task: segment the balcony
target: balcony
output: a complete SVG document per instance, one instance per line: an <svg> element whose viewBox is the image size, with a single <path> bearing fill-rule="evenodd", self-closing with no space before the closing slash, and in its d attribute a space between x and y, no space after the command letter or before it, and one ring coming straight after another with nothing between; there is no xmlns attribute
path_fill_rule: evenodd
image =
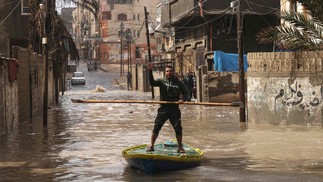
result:
<svg viewBox="0 0 323 182"><path fill-rule="evenodd" d="M202 16L200 15L207 16L217 14L223 14L234 13L233 9L230 7L232 0L167 0L163 0L161 7L161 22L166 26L168 26L176 24L180 24L186 21L186 19L195 16ZM251 14L257 15L270 14L274 14L280 10L280 0L261 1L257 0L250 0L246 1L241 1L241 4L244 14ZM201 7L199 2L203 2ZM202 11L200 10L202 6Z"/></svg>

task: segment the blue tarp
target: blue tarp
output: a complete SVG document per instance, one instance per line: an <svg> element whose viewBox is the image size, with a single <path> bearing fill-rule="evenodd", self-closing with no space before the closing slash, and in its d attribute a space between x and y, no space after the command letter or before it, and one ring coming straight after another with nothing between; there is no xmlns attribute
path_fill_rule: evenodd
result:
<svg viewBox="0 0 323 182"><path fill-rule="evenodd" d="M238 66L239 68L238 58L238 54L225 53L221 51L214 51L214 65L215 71L222 72L234 72L239 71ZM247 55L244 55L244 70L246 73L248 66L247 59Z"/></svg>

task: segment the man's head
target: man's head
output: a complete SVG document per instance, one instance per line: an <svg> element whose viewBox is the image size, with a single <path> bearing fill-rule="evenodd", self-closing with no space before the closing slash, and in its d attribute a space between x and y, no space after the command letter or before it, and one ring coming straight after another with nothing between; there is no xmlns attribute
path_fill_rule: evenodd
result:
<svg viewBox="0 0 323 182"><path fill-rule="evenodd" d="M166 66L165 71L165 75L168 79L169 78L173 77L174 73L173 72L174 70L172 66Z"/></svg>

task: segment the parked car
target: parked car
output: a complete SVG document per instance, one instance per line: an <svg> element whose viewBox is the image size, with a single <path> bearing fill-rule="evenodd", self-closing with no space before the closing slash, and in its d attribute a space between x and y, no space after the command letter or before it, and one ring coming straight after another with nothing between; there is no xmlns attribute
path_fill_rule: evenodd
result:
<svg viewBox="0 0 323 182"><path fill-rule="evenodd" d="M84 73L82 72L74 72L72 76L71 83L74 84L85 84L86 82L84 75Z"/></svg>

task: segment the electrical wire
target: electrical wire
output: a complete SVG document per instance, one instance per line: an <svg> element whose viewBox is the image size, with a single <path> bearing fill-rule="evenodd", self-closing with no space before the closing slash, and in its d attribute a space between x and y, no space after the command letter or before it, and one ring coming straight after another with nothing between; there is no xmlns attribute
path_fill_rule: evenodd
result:
<svg viewBox="0 0 323 182"><path fill-rule="evenodd" d="M180 27L176 28L175 26L175 31L181 29L182 28L189 23L196 17L194 16L192 16L189 20ZM186 28L186 27L185 26L185 28Z"/></svg>
<svg viewBox="0 0 323 182"><path fill-rule="evenodd" d="M191 12L196 8L200 6L201 5L197 5L192 8L182 13L180 13L182 14L177 17L179 19L180 19L185 16ZM203 0L205 1L201 2L202 6L206 1L207 3L207 0Z"/></svg>
<svg viewBox="0 0 323 182"><path fill-rule="evenodd" d="M198 25L187 27L173 27L178 29L176 30L185 29L189 29L185 31L178 31L176 32L183 33L188 32L192 30L193 29L195 29L208 24L221 18L224 16L230 15L228 14L222 14L219 16L215 17L210 20Z"/></svg>
<svg viewBox="0 0 323 182"><path fill-rule="evenodd" d="M18 6L21 2L20 0L17 4L11 11L7 16L7 17L4 18L2 22L0 22L0 26L7 20L14 11Z"/></svg>
<svg viewBox="0 0 323 182"><path fill-rule="evenodd" d="M251 6L249 1L247 0L246 0L248 7L254 12L253 8ZM269 22L262 16L261 17L268 26L271 26ZM265 13L264 15L268 14L272 14L270 13ZM275 9L275 11L276 11L276 10Z"/></svg>
<svg viewBox="0 0 323 182"><path fill-rule="evenodd" d="M253 14L261 15L272 14L272 12L279 10L279 8L271 8L267 6L251 2L250 2L247 0L247 4L251 10L252 10ZM183 33L188 32L192 29L195 29L200 27L209 23L217 20L227 14L232 14L232 13L227 11L231 9L231 7L229 7L226 9L221 11L221 14L223 15L220 16L203 23L198 25L187 27L183 27L189 23L193 18L191 18L188 22L183 25L179 27L174 27L176 30L185 29L191 29L187 31L182 31L178 32L178 30L177 33ZM263 13L258 13L252 9L250 4L256 5L258 6L265 7L271 9L270 11ZM209 11L205 10L205 12L209 13L210 12L214 12L214 11ZM270 24L264 19L268 25ZM219 11L217 11L215 12L220 13ZM286 3L285 1L284 3Z"/></svg>
<svg viewBox="0 0 323 182"><path fill-rule="evenodd" d="M4 7L10 4L16 3L17 2L21 0L13 0L15 1L7 0L9 1L5 0L1 0L3 1L0 1L0 5L1 3L0 7ZM8 2L3 2L6 1Z"/></svg>
<svg viewBox="0 0 323 182"><path fill-rule="evenodd" d="M251 2L247 0L245 1L248 3L246 3L251 10L252 14L256 14L261 15L271 14L276 11L279 11L283 4L278 7L280 8L275 8L269 7L265 5L252 2ZM270 9L270 11L262 13L257 12L251 8L251 5L255 6L254 7L256 6L265 8ZM286 2L288 1L284 2L284 5Z"/></svg>

